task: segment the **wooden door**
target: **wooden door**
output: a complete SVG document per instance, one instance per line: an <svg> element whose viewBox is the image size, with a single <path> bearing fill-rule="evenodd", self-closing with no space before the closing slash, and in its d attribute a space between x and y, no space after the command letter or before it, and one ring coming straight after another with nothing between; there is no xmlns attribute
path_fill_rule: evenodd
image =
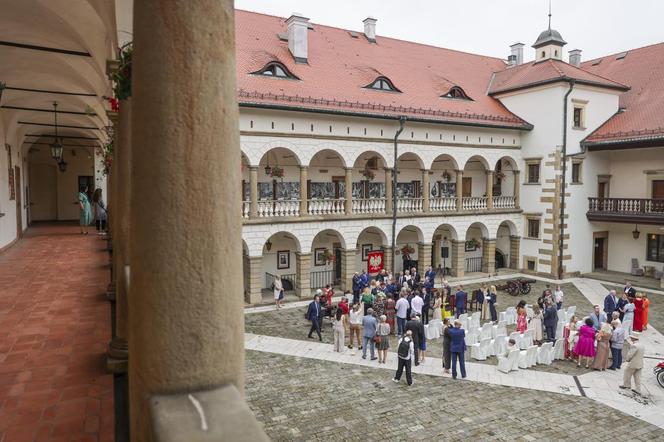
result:
<svg viewBox="0 0 664 442"><path fill-rule="evenodd" d="M16 205L16 211L17 233L17 238L22 237L23 230L22 215L22 196L21 173L21 169L17 166L15 166L15 183Z"/></svg>
<svg viewBox="0 0 664 442"><path fill-rule="evenodd" d="M470 177L463 177L462 180L462 197L471 197L472 195L472 178Z"/></svg>
<svg viewBox="0 0 664 442"><path fill-rule="evenodd" d="M598 188L597 197L600 198L604 198L606 197L605 192L606 194L606 183L604 182L599 182L598 184Z"/></svg>
<svg viewBox="0 0 664 442"><path fill-rule="evenodd" d="M604 261L605 241L607 240L604 238L594 238L594 268L597 270L605 270L606 268Z"/></svg>
<svg viewBox="0 0 664 442"><path fill-rule="evenodd" d="M30 200L30 219L34 221L48 221L57 219L57 183L56 166L48 164L34 164L30 166L30 181L31 185Z"/></svg>
<svg viewBox="0 0 664 442"><path fill-rule="evenodd" d="M652 199L664 199L664 180L654 180L652 183Z"/></svg>

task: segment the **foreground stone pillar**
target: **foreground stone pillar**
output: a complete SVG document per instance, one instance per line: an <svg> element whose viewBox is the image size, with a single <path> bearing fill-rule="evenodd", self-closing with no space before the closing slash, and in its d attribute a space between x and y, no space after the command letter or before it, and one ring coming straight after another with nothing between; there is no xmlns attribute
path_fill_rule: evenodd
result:
<svg viewBox="0 0 664 442"><path fill-rule="evenodd" d="M520 171L515 169L514 174L514 187L513 191L515 202L515 208L519 208L520 206Z"/></svg>
<svg viewBox="0 0 664 442"><path fill-rule="evenodd" d="M510 236L510 248L509 267L512 269L519 270L520 246L520 236Z"/></svg>
<svg viewBox="0 0 664 442"><path fill-rule="evenodd" d="M249 216L251 220L257 218L258 202L258 166L250 166L250 211Z"/></svg>
<svg viewBox="0 0 664 442"><path fill-rule="evenodd" d="M494 171L490 170L487 170L486 175L486 185L487 205L487 209L492 209L493 207L493 185Z"/></svg>
<svg viewBox="0 0 664 442"><path fill-rule="evenodd" d="M352 279L354 272L359 271L356 267L356 263L357 249L341 249L341 287L343 291L348 290L352 291Z"/></svg>
<svg viewBox="0 0 664 442"><path fill-rule="evenodd" d="M463 208L463 195L462 191L463 175L463 171L461 170L457 170L456 173L456 191L457 207L457 211L461 211Z"/></svg>
<svg viewBox="0 0 664 442"><path fill-rule="evenodd" d="M431 266L432 260L431 256L432 252L432 243L426 243L418 242L418 266L417 270L422 278L427 267Z"/></svg>
<svg viewBox="0 0 664 442"><path fill-rule="evenodd" d="M434 239L433 243L432 256L432 267L435 271L440 263L441 263L441 247L442 241L439 239Z"/></svg>
<svg viewBox="0 0 664 442"><path fill-rule="evenodd" d="M393 172L393 168L385 168L385 196L386 200L385 205L387 215L388 214L392 214L393 210L393 175L392 177Z"/></svg>
<svg viewBox="0 0 664 442"><path fill-rule="evenodd" d="M421 170L422 174L422 186L423 208L423 212L430 212L430 182L429 171L425 169Z"/></svg>
<svg viewBox="0 0 664 442"><path fill-rule="evenodd" d="M117 373L123 373L127 371L127 361L129 356L128 339L128 282L124 266L129 266L130 241L129 236L130 232L131 165L132 144L131 139L131 99L120 101L119 123L118 123L114 148L114 153L116 161L113 166L115 173L115 207L113 264L115 279L115 335L107 348L107 371Z"/></svg>
<svg viewBox="0 0 664 442"><path fill-rule="evenodd" d="M308 298L311 294L310 271L311 273L311 253L305 254L296 252L296 284L295 291L297 296L301 298L303 297Z"/></svg>
<svg viewBox="0 0 664 442"><path fill-rule="evenodd" d="M259 304L262 300L262 289L264 277L262 271L262 256L257 257L248 257L246 260L248 265L246 271L248 271L248 287L246 287L246 302L253 304Z"/></svg>
<svg viewBox="0 0 664 442"><path fill-rule="evenodd" d="M483 238L482 257L482 272L491 274L495 274L495 259L496 243L496 239L491 239Z"/></svg>
<svg viewBox="0 0 664 442"><path fill-rule="evenodd" d="M451 240L451 275L455 277L463 277L465 273L465 240Z"/></svg>
<svg viewBox="0 0 664 442"><path fill-rule="evenodd" d="M388 273L392 273L395 278L398 275L394 275L394 248L390 246L384 246L386 247L382 247L382 248L384 252L384 268L387 269Z"/></svg>
<svg viewBox="0 0 664 442"><path fill-rule="evenodd" d="M352 214L353 210L352 209L352 175L353 167L345 167L345 192L344 196L345 200L345 214Z"/></svg>
<svg viewBox="0 0 664 442"><path fill-rule="evenodd" d="M308 166L300 166L300 216L304 216L308 215L308 190L307 186L308 178ZM276 195L274 199L276 200Z"/></svg>
<svg viewBox="0 0 664 442"><path fill-rule="evenodd" d="M205 392L221 391L228 386L243 391L244 367L243 279L236 276L242 255L239 181L241 169L236 92L235 35L233 2L229 0L199 0L192 2L169 0L143 0L134 3L133 99L133 144L138 147L133 152L132 186L143 191L132 194L131 238L132 294L130 298L129 337L132 353L129 363L129 380L132 442L164 440L169 425L179 427L182 421L161 418L166 413L188 416L187 433L181 440L200 441L219 440L219 434L202 430L201 415L216 428L221 420L219 403L224 397ZM237 396L220 408L227 411L235 409L246 415L242 400ZM159 406L169 397L174 399L176 408L160 411ZM253 426L243 425L243 440L252 440Z"/></svg>
<svg viewBox="0 0 664 442"><path fill-rule="evenodd" d="M107 284L106 296L109 301L115 301L116 291L116 287L115 264L113 258L113 253L114 237L113 239L114 227L115 196L117 193L115 190L115 184L113 167L112 166L108 176L108 187L109 191L107 197L107 206L108 210L107 217L107 250L109 255L110 271L110 280L108 286ZM115 149L112 157L114 164L116 161L116 153ZM115 128L117 131L117 122L114 122Z"/></svg>

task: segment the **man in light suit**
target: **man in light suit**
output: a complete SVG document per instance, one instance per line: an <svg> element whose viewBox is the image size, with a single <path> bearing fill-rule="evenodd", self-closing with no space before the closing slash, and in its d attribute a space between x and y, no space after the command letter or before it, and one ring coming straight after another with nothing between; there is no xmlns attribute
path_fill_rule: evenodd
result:
<svg viewBox="0 0 664 442"><path fill-rule="evenodd" d="M618 298L615 290L611 290L604 300L604 311L609 318L613 313L613 312L617 310Z"/></svg>
<svg viewBox="0 0 664 442"><path fill-rule="evenodd" d="M628 364L624 371L623 378L623 385L619 385L621 389L631 389L631 378L634 377L634 389L631 390L640 395L641 376L641 372L643 368L644 346L639 342L640 334L639 332L633 332L629 337L631 343L625 360Z"/></svg>
<svg viewBox="0 0 664 442"><path fill-rule="evenodd" d="M600 331L598 330L602 327L600 326L606 322L607 322L607 315L604 313L600 311L600 307L599 305L595 305L594 307L594 311L590 313L589 317L590 317L593 322L593 326L595 330L596 331Z"/></svg>
<svg viewBox="0 0 664 442"><path fill-rule="evenodd" d="M321 317L321 312L320 299L319 295L315 295L313 301L309 304L306 316L307 320L311 321L311 327L307 337L311 339L313 331L316 331L320 341L322 341L320 321Z"/></svg>
<svg viewBox="0 0 664 442"><path fill-rule="evenodd" d="M557 309L553 303L550 299L546 301L546 308L545 312L543 316L543 324L545 328L548 342L555 342L556 335L556 331L558 320Z"/></svg>

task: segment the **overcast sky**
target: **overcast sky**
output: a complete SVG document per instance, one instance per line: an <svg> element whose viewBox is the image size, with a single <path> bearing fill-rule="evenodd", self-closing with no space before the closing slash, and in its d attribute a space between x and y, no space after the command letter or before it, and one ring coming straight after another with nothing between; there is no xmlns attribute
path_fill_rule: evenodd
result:
<svg viewBox="0 0 664 442"><path fill-rule="evenodd" d="M527 44L523 54L526 60L534 59L534 51L531 47L540 32L547 28L548 0L293 0L235 0L236 8L287 17L293 12L299 12L310 18L312 22L358 31L363 31L362 20L370 15L377 18L377 36L386 36L469 52L505 58L509 55L509 45L518 41ZM552 0L552 28L557 29L568 43L564 50L583 49L582 59L586 60L664 41L664 0Z"/></svg>

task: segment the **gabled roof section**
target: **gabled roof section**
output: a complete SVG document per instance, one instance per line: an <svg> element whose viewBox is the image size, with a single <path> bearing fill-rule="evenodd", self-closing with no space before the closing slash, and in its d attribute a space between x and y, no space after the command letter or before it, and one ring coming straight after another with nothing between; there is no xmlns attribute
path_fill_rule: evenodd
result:
<svg viewBox="0 0 664 442"><path fill-rule="evenodd" d="M630 88L621 83L574 66L560 60L548 59L544 61L527 63L496 72L490 86L489 95L509 92L559 82L566 82L574 78L576 83L624 91Z"/></svg>
<svg viewBox="0 0 664 442"><path fill-rule="evenodd" d="M582 143L590 148L604 146L616 146L621 145L637 147L651 145L664 146L664 43L660 43L615 54L582 63L583 68L595 74L610 77L630 85L631 89L620 96L620 111L587 137Z"/></svg>
<svg viewBox="0 0 664 442"><path fill-rule="evenodd" d="M288 49L288 43L278 37L287 30L284 18L244 11L235 10L238 87L238 99L241 106L264 107L387 118L396 118L403 115L413 120L531 130L532 126L506 109L499 101L487 95L486 90L493 72L504 69L505 63L501 59L472 54L379 36L374 44L363 38L353 38L348 30L313 24L308 32L308 64L296 64ZM279 81L252 74L271 61L279 61L301 81ZM388 77L402 93L380 93L364 87L380 76ZM440 97L454 85L460 86L473 100L452 100Z"/></svg>

